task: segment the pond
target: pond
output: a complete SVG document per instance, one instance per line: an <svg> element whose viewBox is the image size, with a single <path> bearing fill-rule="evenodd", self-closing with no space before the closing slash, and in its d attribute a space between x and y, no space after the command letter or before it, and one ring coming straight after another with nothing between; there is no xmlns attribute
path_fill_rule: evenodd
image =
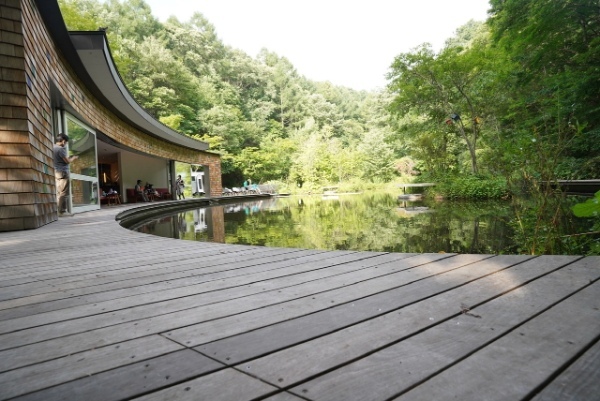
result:
<svg viewBox="0 0 600 401"><path fill-rule="evenodd" d="M436 253L507 254L530 253L514 233L514 211L509 201L458 202L454 201L411 202L397 200L397 194L379 193L364 194L331 196L316 195L266 198L184 211L152 220L132 228L137 231L177 239L237 244L311 249L373 251L409 253ZM574 233L589 230L593 223L588 219L569 219L569 229ZM581 246L572 249L561 247L559 251L564 254L582 254Z"/></svg>

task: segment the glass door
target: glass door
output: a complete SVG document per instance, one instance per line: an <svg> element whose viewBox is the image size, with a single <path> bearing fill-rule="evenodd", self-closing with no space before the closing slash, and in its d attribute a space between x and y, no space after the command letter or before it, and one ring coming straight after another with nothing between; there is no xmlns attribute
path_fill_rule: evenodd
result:
<svg viewBox="0 0 600 401"><path fill-rule="evenodd" d="M94 131L73 117L67 114L65 120L65 131L69 138L69 142L68 151L70 156L75 155L79 157L70 164L71 192L71 210L75 213L100 209L97 161L96 136Z"/></svg>

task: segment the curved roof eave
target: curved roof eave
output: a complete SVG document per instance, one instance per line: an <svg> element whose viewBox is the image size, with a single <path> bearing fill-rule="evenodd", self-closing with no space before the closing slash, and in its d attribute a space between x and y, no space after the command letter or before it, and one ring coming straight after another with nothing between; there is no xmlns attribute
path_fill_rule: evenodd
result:
<svg viewBox="0 0 600 401"><path fill-rule="evenodd" d="M100 103L124 121L148 134L178 145L200 151L208 150L208 144L186 136L175 131L156 120L135 101L125 86L117 70L109 50L105 32L101 31L83 32L68 32L56 0L34 0L50 34L66 59L77 75Z"/></svg>

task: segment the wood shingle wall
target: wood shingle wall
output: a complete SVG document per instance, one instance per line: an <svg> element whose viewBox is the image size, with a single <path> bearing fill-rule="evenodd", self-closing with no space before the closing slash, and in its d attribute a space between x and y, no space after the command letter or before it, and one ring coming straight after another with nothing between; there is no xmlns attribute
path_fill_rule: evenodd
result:
<svg viewBox="0 0 600 401"><path fill-rule="evenodd" d="M28 54L26 49L32 45L24 33L26 22L31 13L23 9L20 0L0 0L0 110L1 115L0 132L0 231L37 228L56 219L56 206L51 153L51 135L49 91L33 81L39 81L36 65L35 56Z"/></svg>

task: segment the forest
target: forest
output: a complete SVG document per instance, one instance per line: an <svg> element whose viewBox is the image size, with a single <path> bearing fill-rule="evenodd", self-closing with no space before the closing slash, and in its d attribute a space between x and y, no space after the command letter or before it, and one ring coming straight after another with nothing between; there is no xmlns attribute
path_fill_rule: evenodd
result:
<svg viewBox="0 0 600 401"><path fill-rule="evenodd" d="M257 183L274 183L289 190L315 190L327 185L340 185L353 190L368 185L414 180L445 182L488 182L482 196L503 196L506 192L558 179L590 179L600 177L600 6L596 0L569 0L534 2L523 0L490 0L487 21L471 21L458 29L439 52L425 43L390 60L387 87L376 92L359 91L305 78L284 56L264 49L254 58L220 41L217 29L199 12L183 22L173 17L163 23L153 16L150 7L142 0L58 0L68 30L97 30L105 27L112 55L123 80L138 103L164 124L184 134L210 143L211 150L221 154L224 186L238 186L246 177ZM385 46L394 46L394 42L382 37Z"/></svg>
<svg viewBox="0 0 600 401"><path fill-rule="evenodd" d="M456 30L439 51L426 43L390 59L386 88L375 91L360 91L308 79L284 56L263 48L255 58L220 41L217 29L199 11L184 22L172 17L163 23L152 15L152 9L142 0L58 0L68 29L86 31L105 30L112 55L122 78L135 100L159 121L185 135L208 142L212 151L221 154L224 187L240 186L244 180L276 186L283 193L320 193L325 186L337 186L340 192L385 191L396 194L400 182L435 182L428 195L432 198L509 201L513 217L508 220L513 239L528 253L600 254L600 192L586 200L567 199L551 184L560 179L600 179L600 6L597 0L490 0L487 21L471 21ZM585 233L564 227L577 225L574 219L588 216L596 222ZM381 38L381 46L396 46L389 38Z"/></svg>

